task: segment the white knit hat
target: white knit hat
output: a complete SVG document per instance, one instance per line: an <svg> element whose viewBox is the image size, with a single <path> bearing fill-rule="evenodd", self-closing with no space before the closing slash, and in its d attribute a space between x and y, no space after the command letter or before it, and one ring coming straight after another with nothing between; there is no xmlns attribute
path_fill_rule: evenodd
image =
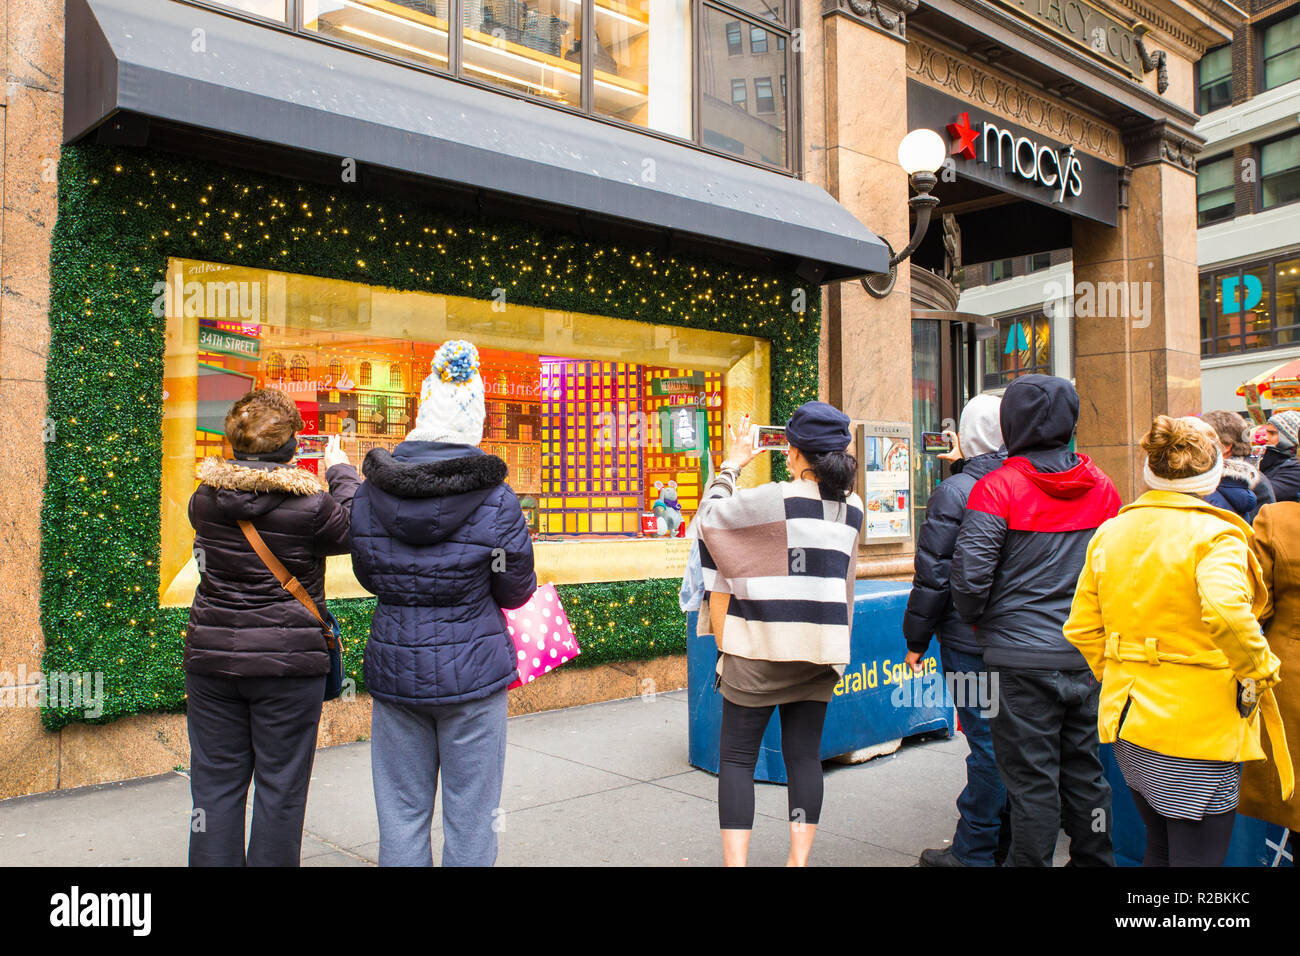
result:
<svg viewBox="0 0 1300 956"><path fill-rule="evenodd" d="M1000 421L1001 397L984 393L975 396L966 404L961 415L958 435L961 453L965 459L996 451L1004 445Z"/></svg>
<svg viewBox="0 0 1300 956"><path fill-rule="evenodd" d="M407 441L432 441L476 446L482 441L485 416L484 386L478 371L480 362L477 350L473 344L462 340L444 342L434 355L431 374L422 382L416 426L407 436Z"/></svg>

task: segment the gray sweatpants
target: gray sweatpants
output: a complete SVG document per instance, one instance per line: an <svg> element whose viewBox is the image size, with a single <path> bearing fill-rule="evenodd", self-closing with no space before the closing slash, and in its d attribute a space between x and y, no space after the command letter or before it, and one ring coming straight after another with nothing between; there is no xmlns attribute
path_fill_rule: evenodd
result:
<svg viewBox="0 0 1300 956"><path fill-rule="evenodd" d="M371 760L380 834L379 866L432 866L431 826L439 773L442 777L443 866L493 866L497 855L497 831L506 749L507 693L504 689L485 698L464 703L414 708L373 699Z"/></svg>

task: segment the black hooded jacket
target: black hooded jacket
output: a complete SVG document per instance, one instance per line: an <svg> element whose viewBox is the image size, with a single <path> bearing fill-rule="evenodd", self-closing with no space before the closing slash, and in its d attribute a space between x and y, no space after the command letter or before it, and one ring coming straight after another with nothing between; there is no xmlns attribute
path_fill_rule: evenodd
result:
<svg viewBox="0 0 1300 956"><path fill-rule="evenodd" d="M1062 634L1088 544L1097 527L1118 513L1120 501L1112 482L1084 455L1073 454L1067 446L1077 421L1079 397L1067 379L1030 374L1012 381L1003 396L999 417L1009 456L1002 466L980 479L972 490L955 546L950 578L954 608L963 620L974 626L987 666L1067 670L1086 668L1083 658Z"/></svg>
<svg viewBox="0 0 1300 956"><path fill-rule="evenodd" d="M1259 469L1270 482L1276 501L1300 501L1300 461L1296 457L1295 451L1284 452L1272 445L1266 450L1259 463Z"/></svg>
<svg viewBox="0 0 1300 956"><path fill-rule="evenodd" d="M354 467L343 463L328 469L329 492L315 474L302 469L266 462L230 462L210 457L198 468L201 483L189 502L189 518L196 532L195 551L202 577L190 612L184 651L184 668L187 673L226 678L325 676L329 671L329 654L320 622L291 594L285 590L249 544L237 522L250 520L271 552L301 582L323 615L325 611L325 557L349 550L349 511L359 483Z"/></svg>
<svg viewBox="0 0 1300 956"><path fill-rule="evenodd" d="M903 620L903 629L909 651L924 654L933 635L937 635L942 645L973 656L983 654L971 625L961 620L952 603L949 581L953 553L969 496L978 479L1000 466L1005 456L1000 452L990 452L957 462L951 476L941 482L930 497L917 539L914 578Z"/></svg>

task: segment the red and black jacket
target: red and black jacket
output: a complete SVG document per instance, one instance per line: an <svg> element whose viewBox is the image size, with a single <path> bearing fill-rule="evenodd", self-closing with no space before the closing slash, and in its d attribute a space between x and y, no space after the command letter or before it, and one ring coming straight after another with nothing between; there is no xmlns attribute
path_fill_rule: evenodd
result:
<svg viewBox="0 0 1300 956"><path fill-rule="evenodd" d="M1087 667L1080 653L1064 638L1063 631L1090 539L1098 526L1118 513L1120 499L1111 480L1085 455L1075 455L1065 446L1077 421L1078 397L1068 380L1034 374L1015 380L1004 395L1000 419L1010 455L1002 466L980 479L972 489L954 550L950 579L954 607L963 620L974 626L988 666L1063 670Z"/></svg>

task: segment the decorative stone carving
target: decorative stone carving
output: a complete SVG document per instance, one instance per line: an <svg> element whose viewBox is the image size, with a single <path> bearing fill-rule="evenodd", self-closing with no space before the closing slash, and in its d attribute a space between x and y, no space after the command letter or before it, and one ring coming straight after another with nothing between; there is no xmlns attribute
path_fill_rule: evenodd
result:
<svg viewBox="0 0 1300 956"><path fill-rule="evenodd" d="M1039 130L1049 137L1116 164L1123 161L1122 143L1118 130L1070 107L1067 102L1020 85L1007 78L950 50L936 46L918 37L913 37L907 42L906 61L908 73L927 85L942 89L1029 128Z"/></svg>
<svg viewBox="0 0 1300 956"><path fill-rule="evenodd" d="M1189 130L1181 130L1170 126L1167 121L1160 121L1129 134L1126 138L1128 164L1134 168L1160 162L1165 162L1194 174L1197 167L1196 158L1203 144L1201 139Z"/></svg>
<svg viewBox="0 0 1300 956"><path fill-rule="evenodd" d="M823 0L823 17L839 14L845 15L876 30L906 41L906 15L915 11L919 5L919 0Z"/></svg>

